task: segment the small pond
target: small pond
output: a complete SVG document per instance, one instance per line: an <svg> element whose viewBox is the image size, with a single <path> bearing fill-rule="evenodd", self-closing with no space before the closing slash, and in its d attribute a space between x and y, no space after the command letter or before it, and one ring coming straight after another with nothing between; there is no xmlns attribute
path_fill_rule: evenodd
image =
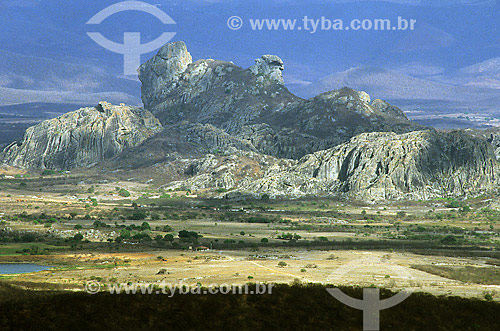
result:
<svg viewBox="0 0 500 331"><path fill-rule="evenodd" d="M16 274L29 273L41 271L50 269L51 267L52 266L48 266L26 263L0 263L0 275L11 274Z"/></svg>

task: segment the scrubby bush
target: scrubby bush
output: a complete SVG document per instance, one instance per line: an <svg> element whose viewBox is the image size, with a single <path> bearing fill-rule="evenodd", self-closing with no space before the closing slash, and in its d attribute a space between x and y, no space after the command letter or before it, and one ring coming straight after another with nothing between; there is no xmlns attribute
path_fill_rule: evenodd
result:
<svg viewBox="0 0 500 331"><path fill-rule="evenodd" d="M129 197L131 196L130 192L125 189L123 189L123 188L119 190L118 193L121 197Z"/></svg>

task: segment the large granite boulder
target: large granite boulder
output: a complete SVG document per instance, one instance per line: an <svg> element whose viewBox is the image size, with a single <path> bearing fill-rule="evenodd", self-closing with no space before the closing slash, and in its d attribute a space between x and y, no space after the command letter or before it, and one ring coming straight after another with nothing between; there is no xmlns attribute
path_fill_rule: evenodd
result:
<svg viewBox="0 0 500 331"><path fill-rule="evenodd" d="M0 155L0 162L8 165L25 168L52 169L67 169L90 166L102 161L113 157L127 148L138 145L148 138L161 131L162 127L158 120L147 110L125 106L115 106L105 102L100 102L96 107L84 108L67 113L59 117L44 121L32 127L28 128L22 141L13 143L6 147Z"/></svg>

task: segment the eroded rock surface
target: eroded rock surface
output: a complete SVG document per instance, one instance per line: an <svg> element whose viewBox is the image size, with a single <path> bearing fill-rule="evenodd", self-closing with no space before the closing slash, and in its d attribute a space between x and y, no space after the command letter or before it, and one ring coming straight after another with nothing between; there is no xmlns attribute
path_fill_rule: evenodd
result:
<svg viewBox="0 0 500 331"><path fill-rule="evenodd" d="M284 84L282 74L284 67L283 61L276 55L265 55L257 59L255 64L246 70L229 62L213 60L199 60L190 64L191 58L184 43L179 42L164 46L155 57L141 66L139 77L143 83L143 102L146 108L161 120L164 125L176 125L180 123L203 124L210 124L237 138L250 141L258 151L274 156L297 159L309 153L332 147L347 141L355 135L365 132L389 131L403 133L422 129L422 126L409 121L400 110L380 100L375 100L372 104L368 94L347 88L325 93L308 100L301 99L290 93Z"/></svg>
<svg viewBox="0 0 500 331"><path fill-rule="evenodd" d="M111 158L128 148L138 145L148 138L161 131L162 127L158 120L147 110L125 106L115 106L105 102L100 102L96 107L84 108L67 113L59 117L44 121L32 127L28 128L22 141L13 143L6 147L0 156L3 163L13 166L29 168L69 169L79 167L86 167Z"/></svg>

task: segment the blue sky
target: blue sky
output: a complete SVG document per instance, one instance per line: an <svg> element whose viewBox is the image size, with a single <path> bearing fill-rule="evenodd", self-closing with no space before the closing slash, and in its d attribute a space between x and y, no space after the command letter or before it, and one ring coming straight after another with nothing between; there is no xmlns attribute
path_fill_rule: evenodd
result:
<svg viewBox="0 0 500 331"><path fill-rule="evenodd" d="M368 1L280 0L268 1L184 0L174 1L156 0L148 3L156 5L175 20L176 25L166 26L147 14L138 12L121 13L110 17L99 26L90 26L85 24L94 14L117 1L7 0L0 0L0 57L0 98L0 103L13 101L1 97L2 89L75 91L82 94L109 92L125 92L130 102L139 97L139 85L135 82L121 77L123 59L121 55L109 52L93 42L85 33L92 31L100 32L112 41L121 42L125 31L140 31L144 41L153 40L165 31L177 32L173 40L184 40L195 59L214 58L230 61L247 68L261 54L277 54L285 61L285 79L291 90L306 97L325 90L348 85L390 100L435 100L436 104L472 100L480 109L495 109L500 88L500 46L500 6L496 1L458 0L453 1L425 0ZM319 31L314 34L304 31L251 31L247 19L262 18L301 19L305 16L316 18L324 17L343 20L385 18L393 20L400 16L417 20L415 31ZM239 31L230 30L226 24L227 18L233 15L241 16L245 24ZM30 69L11 65L15 53L30 57ZM43 77L48 67L53 66L48 77ZM143 62L154 54L142 55ZM60 72L65 66L74 66ZM44 65L37 65L37 58Z"/></svg>

